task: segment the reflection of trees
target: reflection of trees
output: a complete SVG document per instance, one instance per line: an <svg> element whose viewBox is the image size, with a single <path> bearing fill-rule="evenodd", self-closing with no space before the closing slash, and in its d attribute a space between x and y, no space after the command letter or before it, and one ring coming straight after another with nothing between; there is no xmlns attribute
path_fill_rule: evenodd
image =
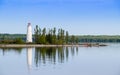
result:
<svg viewBox="0 0 120 75"><path fill-rule="evenodd" d="M0 48L3 52L3 55L7 52L13 51L20 54L22 52L22 48Z"/></svg>
<svg viewBox="0 0 120 75"><path fill-rule="evenodd" d="M47 63L52 64L63 63L68 60L68 59L70 55L74 56L78 51L78 48L72 47L73 48L67 47L57 47L59 48L51 47L47 48L49 47L44 47L42 48L35 48L35 62L37 67L39 64L49 64Z"/></svg>
<svg viewBox="0 0 120 75"><path fill-rule="evenodd" d="M56 56L55 58L56 54L56 49L51 47L52 48L35 48L35 58L36 66L38 66L38 64L42 62L44 64L48 61L55 62Z"/></svg>
<svg viewBox="0 0 120 75"><path fill-rule="evenodd" d="M78 54L78 47L73 47L75 46L71 47L71 55L74 56L77 52Z"/></svg>

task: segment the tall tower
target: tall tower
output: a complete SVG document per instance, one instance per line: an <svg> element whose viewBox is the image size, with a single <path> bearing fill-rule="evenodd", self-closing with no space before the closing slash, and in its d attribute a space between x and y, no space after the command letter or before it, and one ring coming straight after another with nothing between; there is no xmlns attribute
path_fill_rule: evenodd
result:
<svg viewBox="0 0 120 75"><path fill-rule="evenodd" d="M31 23L28 23L27 30L27 37L26 42L28 43L32 43L32 30Z"/></svg>

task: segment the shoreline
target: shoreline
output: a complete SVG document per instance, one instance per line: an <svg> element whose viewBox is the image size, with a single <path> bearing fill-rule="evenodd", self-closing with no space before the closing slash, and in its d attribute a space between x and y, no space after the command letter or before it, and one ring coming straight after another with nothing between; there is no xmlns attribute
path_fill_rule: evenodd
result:
<svg viewBox="0 0 120 75"><path fill-rule="evenodd" d="M32 44L34 45L30 44L0 44L0 48L7 47L70 47L74 46L75 47L79 47L83 45L44 45Z"/></svg>
<svg viewBox="0 0 120 75"><path fill-rule="evenodd" d="M106 44L80 44L66 45L49 45L35 44L0 44L0 48L4 48L15 47L13 48L21 47L25 48L26 47L94 47L107 46Z"/></svg>

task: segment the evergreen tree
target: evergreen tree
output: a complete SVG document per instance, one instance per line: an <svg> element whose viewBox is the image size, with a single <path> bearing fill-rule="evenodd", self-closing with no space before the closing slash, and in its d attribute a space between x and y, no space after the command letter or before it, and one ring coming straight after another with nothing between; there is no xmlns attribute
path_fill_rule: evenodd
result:
<svg viewBox="0 0 120 75"><path fill-rule="evenodd" d="M54 28L53 31L52 42L54 44L56 44L56 28Z"/></svg>
<svg viewBox="0 0 120 75"><path fill-rule="evenodd" d="M41 39L41 44L46 44L46 29L45 27L42 31L42 35L40 41Z"/></svg>
<svg viewBox="0 0 120 75"><path fill-rule="evenodd" d="M66 44L68 44L69 38L69 34L67 30L66 32L66 37L65 38Z"/></svg>
<svg viewBox="0 0 120 75"><path fill-rule="evenodd" d="M65 37L65 31L62 29L58 29L58 33L56 36L56 28L54 27L53 29L49 29L48 34L46 28L44 28L41 30L38 26L37 24L34 30L34 35L36 45L37 44L64 44L65 42L69 43L68 42L68 38L69 36L67 31L66 34L66 39ZM65 39L66 40L67 40L66 42Z"/></svg>
<svg viewBox="0 0 120 75"><path fill-rule="evenodd" d="M41 42L41 38L40 40L41 36L41 30L37 24L34 30L34 34L35 42L36 44L40 44Z"/></svg>
<svg viewBox="0 0 120 75"><path fill-rule="evenodd" d="M71 37L71 43L74 44L75 42L75 36L73 34Z"/></svg>

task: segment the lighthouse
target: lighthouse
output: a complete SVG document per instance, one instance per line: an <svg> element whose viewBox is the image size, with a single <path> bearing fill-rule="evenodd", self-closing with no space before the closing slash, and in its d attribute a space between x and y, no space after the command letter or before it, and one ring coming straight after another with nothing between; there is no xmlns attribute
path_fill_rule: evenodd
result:
<svg viewBox="0 0 120 75"><path fill-rule="evenodd" d="M32 43L32 30L31 23L28 23L27 30L27 35L26 39L27 37L26 42L28 43Z"/></svg>

